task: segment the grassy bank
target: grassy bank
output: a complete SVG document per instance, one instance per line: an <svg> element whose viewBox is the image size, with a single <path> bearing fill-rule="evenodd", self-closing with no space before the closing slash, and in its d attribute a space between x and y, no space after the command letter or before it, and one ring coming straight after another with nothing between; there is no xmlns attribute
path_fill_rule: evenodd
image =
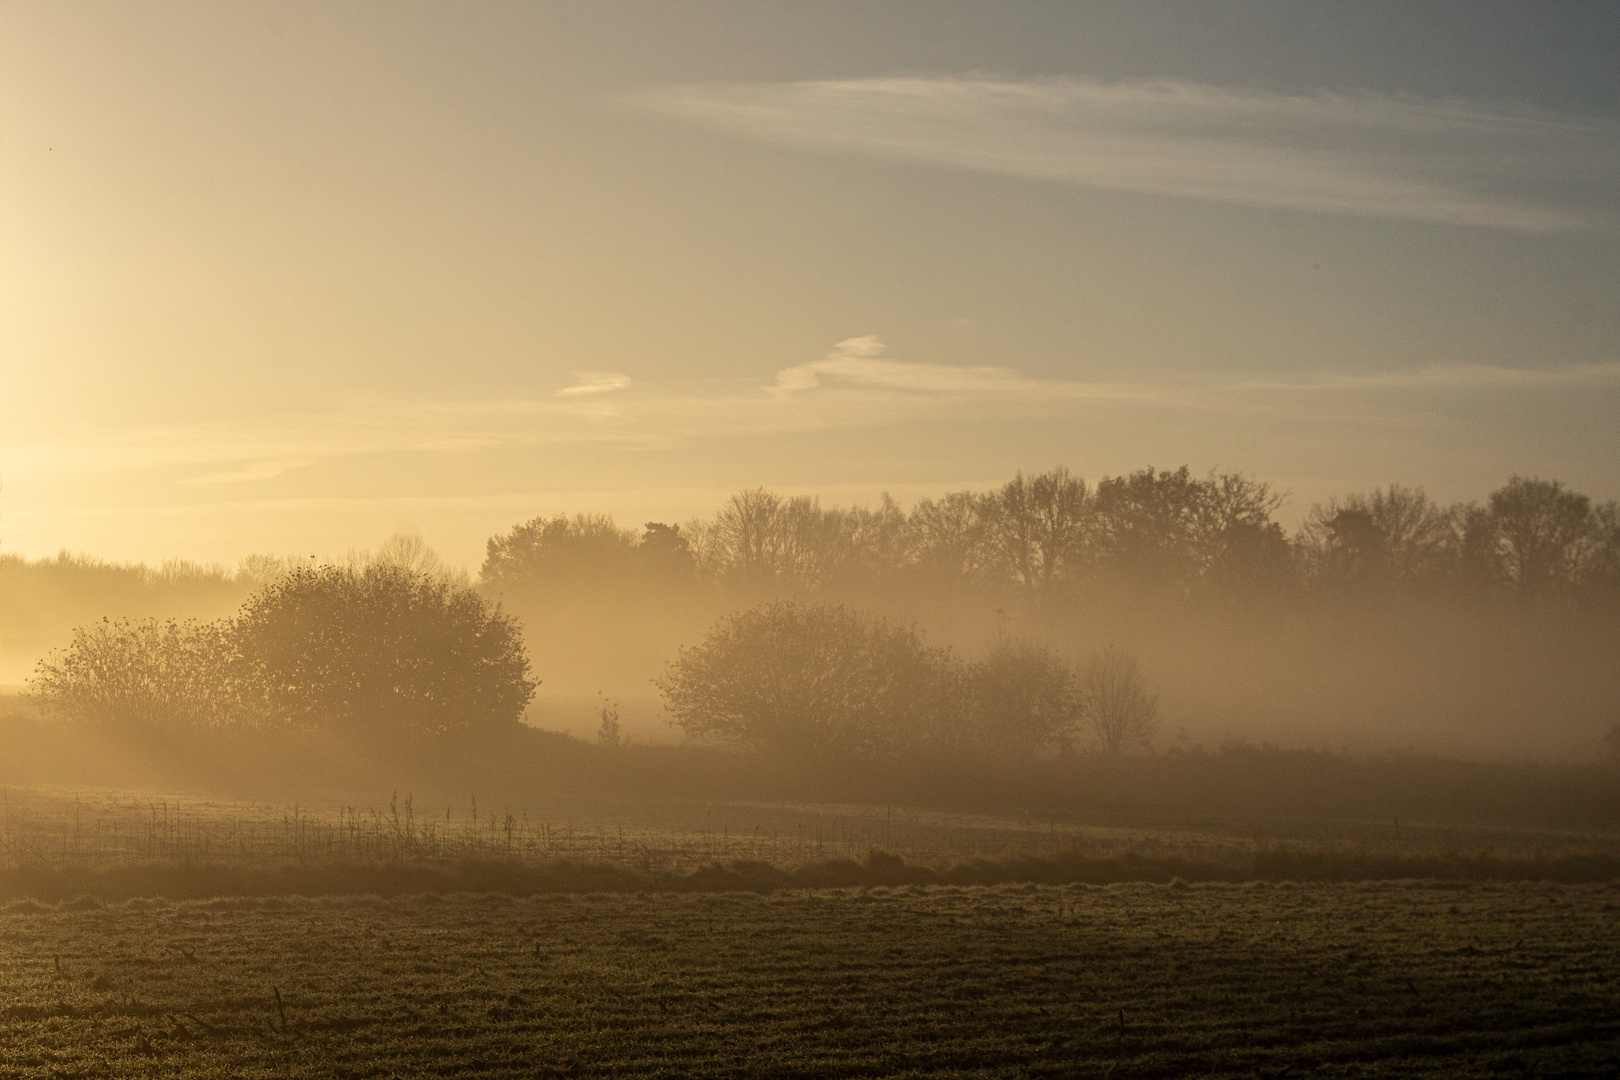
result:
<svg viewBox="0 0 1620 1080"><path fill-rule="evenodd" d="M183 736L125 738L53 724L16 712L0 717L0 785L162 791L190 796L286 802L386 802L390 792L415 792L421 802L460 803L475 794L509 804L564 798L840 803L1054 816L1107 816L1134 821L1162 818L1273 818L1561 829L1620 829L1620 768L1601 762L1466 761L1403 753L1368 755L1235 744L1138 755L1088 753L1031 761L908 757L883 763L792 760L691 746L604 747L518 725L475 738L398 740L387 744L361 744L326 735L246 731L198 732Z"/></svg>
<svg viewBox="0 0 1620 1080"><path fill-rule="evenodd" d="M1599 883L1620 881L1620 855L1503 856L1495 854L1400 854L1356 850L1273 847L1241 860L1221 861L1147 855L1129 851L1107 857L1015 857L954 862L942 867L907 864L903 858L874 850L861 860L838 859L787 867L752 861L713 862L685 870L656 870L599 862L559 861L535 864L493 862L281 865L138 864L98 869L33 865L0 871L0 900L23 904L92 904L138 898L194 899L245 897L494 893L514 897L565 893L765 893L801 889L952 885L971 886L1036 883L1049 885L1143 883L1301 883L1421 880L1442 883Z"/></svg>

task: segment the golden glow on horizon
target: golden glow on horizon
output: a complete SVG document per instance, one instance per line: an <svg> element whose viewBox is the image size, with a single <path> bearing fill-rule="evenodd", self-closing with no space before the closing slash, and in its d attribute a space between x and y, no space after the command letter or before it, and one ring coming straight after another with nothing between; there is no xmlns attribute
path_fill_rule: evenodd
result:
<svg viewBox="0 0 1620 1080"><path fill-rule="evenodd" d="M1352 52L1299 70L1341 71L1321 86L1232 29L1203 47L1222 61L1179 60L1114 29L1085 11L1049 13L998 45L966 28L900 29L869 16L807 15L817 32L779 35L783 13L764 5L722 15L550 7L233 6L175 3L133 8L10 3L0 24L0 550L41 556L65 547L117 559L233 561L251 551L339 553L413 526L454 563L476 566L488 535L541 512L610 510L629 523L707 513L731 490L758 485L868 503L887 490L902 502L1062 462L1090 478L1151 464L1244 469L1290 493L1289 521L1325 497L1392 481L1422 484L1441 500L1478 498L1515 471L1557 476L1602 498L1620 493L1620 251L1613 243L1620 136L1614 111L1537 84L1435 83L1432 71Z"/></svg>

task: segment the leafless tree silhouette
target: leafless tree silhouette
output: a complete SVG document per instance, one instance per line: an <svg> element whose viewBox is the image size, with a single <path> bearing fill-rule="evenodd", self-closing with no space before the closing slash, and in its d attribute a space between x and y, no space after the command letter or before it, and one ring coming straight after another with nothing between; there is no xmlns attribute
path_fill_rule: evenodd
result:
<svg viewBox="0 0 1620 1080"><path fill-rule="evenodd" d="M1119 753L1133 746L1149 747L1157 725L1157 697L1149 694L1146 681L1134 656L1114 646L1109 646L1092 654L1081 674L1080 691L1087 719L1102 749L1110 753Z"/></svg>

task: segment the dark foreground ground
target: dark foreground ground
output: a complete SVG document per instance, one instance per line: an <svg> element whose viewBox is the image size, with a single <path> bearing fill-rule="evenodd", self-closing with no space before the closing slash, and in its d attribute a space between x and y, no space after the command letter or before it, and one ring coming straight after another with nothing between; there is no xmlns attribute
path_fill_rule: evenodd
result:
<svg viewBox="0 0 1620 1080"><path fill-rule="evenodd" d="M6 905L0 912L0 1077L181 1076L1291 1076L1620 1076L1620 885L1281 884L1176 885L920 887L742 893L283 899Z"/></svg>

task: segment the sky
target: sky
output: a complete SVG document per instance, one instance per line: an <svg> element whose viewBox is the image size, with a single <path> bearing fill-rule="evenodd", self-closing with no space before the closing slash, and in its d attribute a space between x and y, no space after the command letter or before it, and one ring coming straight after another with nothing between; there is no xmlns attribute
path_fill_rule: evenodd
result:
<svg viewBox="0 0 1620 1080"><path fill-rule="evenodd" d="M39 3L0 0L0 552L232 563L249 552L341 554L405 529L475 571L487 537L540 514L611 511L625 525L709 514L730 492L758 485L842 503L925 497L1062 464L1090 479L1147 466L1239 470L1274 483L1293 522L1318 500L1399 481L1444 501L1480 499L1514 473L1558 478L1600 499L1620 495L1620 10L1611 5L1135 3Z"/></svg>

